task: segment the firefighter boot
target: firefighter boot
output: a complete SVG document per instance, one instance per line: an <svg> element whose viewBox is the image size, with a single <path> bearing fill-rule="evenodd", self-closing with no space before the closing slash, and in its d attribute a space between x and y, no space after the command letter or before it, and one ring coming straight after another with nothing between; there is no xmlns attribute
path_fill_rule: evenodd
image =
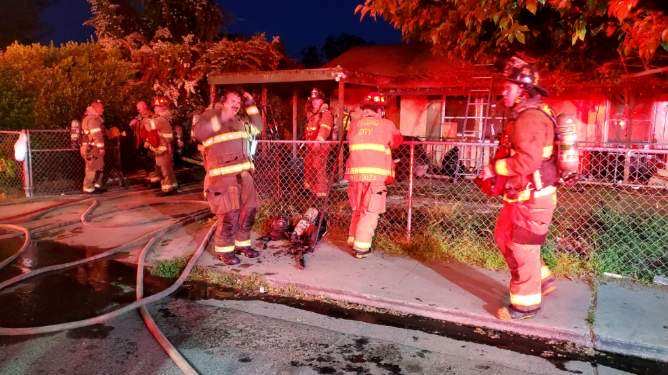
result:
<svg viewBox="0 0 668 375"><path fill-rule="evenodd" d="M234 252L229 252L225 253L218 253L216 257L226 265L235 265L240 263L241 262Z"/></svg>
<svg viewBox="0 0 668 375"><path fill-rule="evenodd" d="M259 256L259 252L255 250L251 247L250 246L248 247L244 247L236 248L235 251L236 254L243 254L245 257L250 258L255 258Z"/></svg>
<svg viewBox="0 0 668 375"><path fill-rule="evenodd" d="M516 309L512 306L501 307L497 312L497 318L505 321L516 320L522 320L531 318L537 315L539 308L533 310L527 311L521 311Z"/></svg>
<svg viewBox="0 0 668 375"><path fill-rule="evenodd" d="M353 249L353 254L355 258L359 259L363 259L370 255L371 253L371 249L364 251Z"/></svg>

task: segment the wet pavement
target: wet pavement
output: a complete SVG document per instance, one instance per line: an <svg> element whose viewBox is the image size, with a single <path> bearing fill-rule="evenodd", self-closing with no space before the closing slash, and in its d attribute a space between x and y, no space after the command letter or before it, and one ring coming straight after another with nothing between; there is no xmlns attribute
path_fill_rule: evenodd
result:
<svg viewBox="0 0 668 375"><path fill-rule="evenodd" d="M472 338L455 328L414 316L398 317L394 315L347 309L324 303L299 301L278 297L268 297L271 302L253 301L195 301L204 298L245 298L228 291L212 290L201 284L190 284L173 299L168 299L150 308L165 333L186 357L203 373L300 374L304 373L333 374L345 373L368 374L405 373L448 374L471 373L517 374L604 373L599 369L612 369L562 354L548 343L521 350L522 342L506 337L485 343L486 333ZM130 313L104 324L42 336L0 337L0 373L179 373L149 334L137 314ZM119 307L134 300L134 269L110 260L104 260L64 271L38 276L0 292L0 327L22 327L51 324L87 318ZM104 249L73 247L50 241L36 241L22 256L0 273L0 282L28 270L93 256ZM8 248L20 246L19 238L0 242L2 259L12 253ZM147 277L149 292L156 292L167 285L167 280Z"/></svg>

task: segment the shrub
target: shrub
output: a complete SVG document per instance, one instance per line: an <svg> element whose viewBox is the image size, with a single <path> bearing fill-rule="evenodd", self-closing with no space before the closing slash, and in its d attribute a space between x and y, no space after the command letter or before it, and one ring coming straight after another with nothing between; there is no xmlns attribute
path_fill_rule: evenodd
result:
<svg viewBox="0 0 668 375"><path fill-rule="evenodd" d="M13 44L0 54L0 128L18 129L33 128L45 129L66 127L72 119L81 118L86 107L92 100L99 99L106 103L105 120L107 124L118 124L127 122L134 112L134 102L149 92L149 86L131 83L138 73L133 64L124 58L118 49L106 48L96 43L67 43L60 47L35 44L31 45Z"/></svg>

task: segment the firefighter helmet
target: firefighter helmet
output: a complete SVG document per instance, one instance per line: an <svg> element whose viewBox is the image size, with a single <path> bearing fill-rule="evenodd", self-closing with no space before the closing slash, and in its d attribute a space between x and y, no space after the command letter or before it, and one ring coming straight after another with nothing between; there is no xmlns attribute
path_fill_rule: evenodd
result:
<svg viewBox="0 0 668 375"><path fill-rule="evenodd" d="M289 229L289 223L287 218L282 216L277 216L273 218L272 217L270 227L270 233L269 235L273 241L287 238L286 233Z"/></svg>
<svg viewBox="0 0 668 375"><path fill-rule="evenodd" d="M360 106L361 109L367 109L367 108L375 110L382 109L386 106L386 98L382 93L378 92L371 92L364 97Z"/></svg>
<svg viewBox="0 0 668 375"><path fill-rule="evenodd" d="M513 56L506 64L503 73L504 78L508 81L518 84L522 88L526 90L534 89L539 94L546 97L548 94L546 90L538 85L539 75L537 70L527 62L517 56Z"/></svg>
<svg viewBox="0 0 668 375"><path fill-rule="evenodd" d="M170 102L169 101L166 97L162 96L156 96L153 101L153 106L156 107L160 106L163 107L169 107Z"/></svg>

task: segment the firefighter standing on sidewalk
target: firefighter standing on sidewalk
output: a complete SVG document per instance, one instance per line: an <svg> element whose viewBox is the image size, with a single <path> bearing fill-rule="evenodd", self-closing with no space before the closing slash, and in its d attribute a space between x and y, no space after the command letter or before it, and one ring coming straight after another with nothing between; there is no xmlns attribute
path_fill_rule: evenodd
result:
<svg viewBox="0 0 668 375"><path fill-rule="evenodd" d="M173 167L173 143L174 137L172 128L170 124L171 116L168 99L164 97L156 97L154 101L154 108L155 116L148 120L149 131L157 132L157 142L145 141L145 145L155 156L155 163L156 167L154 173L149 176L151 182L155 181L156 177L160 180L162 195L168 195L176 193L178 185L176 179Z"/></svg>
<svg viewBox="0 0 668 375"><path fill-rule="evenodd" d="M304 162L304 170L305 176L304 187L318 198L325 198L328 193L328 186L327 165L330 148L324 141L328 140L334 124L333 116L328 105L324 101L325 97L322 91L314 87L310 94L306 110L306 125L304 135L305 140L319 142L317 143L306 143L307 150Z"/></svg>
<svg viewBox="0 0 668 375"><path fill-rule="evenodd" d="M511 121L504 127L499 146L504 155L485 168L481 177L485 180L493 178L502 190L504 205L497 219L494 235L496 243L505 259L511 274L510 287L510 305L499 310L497 316L502 320L523 319L534 317L540 308L542 296L554 291L554 278L541 259L541 246L545 241L557 202L556 184L559 180L554 146L555 134L552 112L541 100L548 93L538 85L538 73L522 59L513 56L504 69L505 84L503 94L504 104L513 111Z"/></svg>
<svg viewBox="0 0 668 375"><path fill-rule="evenodd" d="M261 133L262 127L261 116L252 96L246 92L230 89L221 96L222 104L202 113L193 131L195 138L202 143L205 150L205 168L207 172L204 187L204 192L212 212L218 217L218 226L215 233L214 246L215 255L226 265L232 265L240 263L237 253L254 259L260 254L252 248L250 232L253 225L258 204L256 190L251 172L254 168L250 155L250 140ZM253 124L247 124L237 116L243 102L246 113Z"/></svg>
<svg viewBox="0 0 668 375"><path fill-rule="evenodd" d="M370 253L372 241L380 214L385 212L387 191L386 184L392 182L394 174L391 149L398 147L403 140L401 135L392 121L383 118L384 113L385 99L380 93L372 92L365 98L360 106L362 112L360 118L352 122L348 130L348 136L350 156L347 162L345 177L349 181L348 196L353 211L349 231L348 244L352 246L355 258L364 258Z"/></svg>
<svg viewBox="0 0 668 375"><path fill-rule="evenodd" d="M104 192L102 184L104 167L105 145L103 118L104 107L101 101L97 100L88 106L81 125L82 141L80 148L80 153L85 163L85 173L83 183L83 192L88 194Z"/></svg>

